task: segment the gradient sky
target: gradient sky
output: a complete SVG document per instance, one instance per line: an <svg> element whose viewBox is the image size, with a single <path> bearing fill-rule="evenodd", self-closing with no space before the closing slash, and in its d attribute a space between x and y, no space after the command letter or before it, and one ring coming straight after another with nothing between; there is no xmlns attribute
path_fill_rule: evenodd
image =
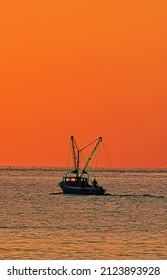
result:
<svg viewBox="0 0 167 280"><path fill-rule="evenodd" d="M0 146L0 165L39 166L66 166L67 160L70 134L74 134L80 146L84 145L101 135L113 167L130 168L167 168L167 19L167 0L161 0L37 0L1 0L0 5ZM101 165L106 166L104 160Z"/></svg>

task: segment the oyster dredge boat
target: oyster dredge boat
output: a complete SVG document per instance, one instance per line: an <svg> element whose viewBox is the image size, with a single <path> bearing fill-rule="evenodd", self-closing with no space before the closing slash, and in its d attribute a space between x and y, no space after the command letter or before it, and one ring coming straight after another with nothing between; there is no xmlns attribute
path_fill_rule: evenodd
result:
<svg viewBox="0 0 167 280"><path fill-rule="evenodd" d="M94 159L95 152L96 152L102 141L102 137L100 137L95 140L81 149L78 149L78 147L75 140L73 134L71 137L71 145L73 164L73 168L68 168L63 177L61 182L57 183L62 190L64 194L86 195L104 195L105 193L105 189L101 186L99 186L95 178L91 181L90 175L90 171L88 171L88 167L92 159ZM81 156L81 152L94 143L95 143L94 147L89 154L86 160L85 164L83 168L80 167Z"/></svg>

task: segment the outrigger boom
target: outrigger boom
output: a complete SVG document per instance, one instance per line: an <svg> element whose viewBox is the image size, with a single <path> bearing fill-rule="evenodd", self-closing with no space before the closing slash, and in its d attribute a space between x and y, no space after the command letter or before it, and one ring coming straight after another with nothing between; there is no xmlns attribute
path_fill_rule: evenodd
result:
<svg viewBox="0 0 167 280"><path fill-rule="evenodd" d="M95 142L97 142L94 148L90 154L84 166L80 175L81 177L83 173L86 173L86 170L92 158L100 143L101 141L102 143L102 137L99 137L92 142L87 145L81 149L79 150L73 135L72 134L71 139L73 153L73 157L75 169L73 172L75 172L79 177L80 161L80 155L81 151L82 151ZM77 158L76 155L75 146L77 150Z"/></svg>

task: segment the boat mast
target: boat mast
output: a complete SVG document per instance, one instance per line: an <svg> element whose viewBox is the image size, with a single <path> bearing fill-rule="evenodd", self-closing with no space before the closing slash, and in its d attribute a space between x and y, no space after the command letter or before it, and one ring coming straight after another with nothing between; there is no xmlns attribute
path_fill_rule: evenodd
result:
<svg viewBox="0 0 167 280"><path fill-rule="evenodd" d="M71 143L73 156L74 170L73 172L76 173L77 177L78 176L79 168L79 150L73 135L71 137ZM77 152L77 156L76 154Z"/></svg>

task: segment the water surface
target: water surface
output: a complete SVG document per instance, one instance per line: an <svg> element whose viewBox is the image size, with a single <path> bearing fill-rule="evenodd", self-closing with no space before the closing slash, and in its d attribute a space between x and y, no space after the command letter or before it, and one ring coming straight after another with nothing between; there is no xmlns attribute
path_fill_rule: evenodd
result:
<svg viewBox="0 0 167 280"><path fill-rule="evenodd" d="M128 259L167 259L167 229L166 224L167 186L167 170L126 170L112 172L104 169L98 171L97 178L110 195L104 196L85 196L63 195L57 184L63 174L63 170L56 168L0 168L0 240L0 259Z"/></svg>

